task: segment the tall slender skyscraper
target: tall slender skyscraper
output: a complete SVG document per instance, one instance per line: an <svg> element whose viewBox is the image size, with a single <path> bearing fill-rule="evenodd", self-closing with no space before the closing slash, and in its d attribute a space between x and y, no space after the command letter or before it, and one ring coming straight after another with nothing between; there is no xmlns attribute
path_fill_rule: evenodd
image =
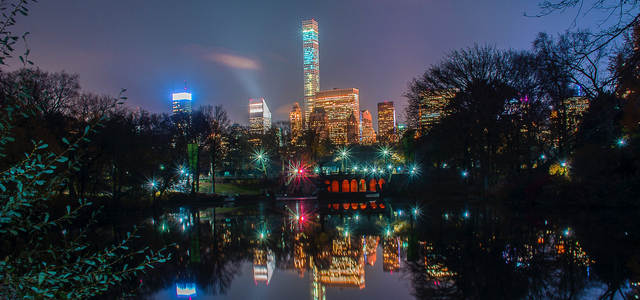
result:
<svg viewBox="0 0 640 300"><path fill-rule="evenodd" d="M391 143L396 142L397 137L396 132L396 120L394 104L392 101L385 101L377 104L378 112L378 140L383 143Z"/></svg>
<svg viewBox="0 0 640 300"><path fill-rule="evenodd" d="M303 60L304 84L304 98L303 109L304 111L305 123L308 123L309 117L314 107L314 94L319 91L319 51L318 28L318 23L313 19L302 21Z"/></svg>

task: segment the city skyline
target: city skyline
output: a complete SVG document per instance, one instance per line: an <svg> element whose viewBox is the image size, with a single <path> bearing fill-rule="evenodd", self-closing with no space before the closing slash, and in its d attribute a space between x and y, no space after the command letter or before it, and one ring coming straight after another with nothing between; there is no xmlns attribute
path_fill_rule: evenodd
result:
<svg viewBox="0 0 640 300"><path fill-rule="evenodd" d="M114 95L126 87L127 105L155 112L169 112L171 108L171 94L187 79L194 94L193 109L203 105L223 105L229 112L231 119L241 123L246 117L245 99L259 95L270 99L275 120L286 120L292 103L303 102L301 21L312 18L320 22L320 42L323 46L323 89L355 87L361 90L361 108L375 111L376 103L387 99L396 103L397 118L403 120L406 100L402 96L410 79L422 73L425 67L438 62L447 51L479 43L526 50L539 30L555 34L570 28L571 20L559 14L541 18L524 17L523 12L533 16L537 11L535 3L513 3L509 1L481 4L465 1L458 3L424 3L413 1L402 1L390 7L384 3L370 3L366 9L353 10L361 5L355 1L316 4L288 2L274 3L253 11L261 14L258 23L231 19L232 12L243 10L243 5L227 3L204 8L196 5L173 6L166 2L158 2L158 10L120 16L121 22L112 25L107 17L95 17L98 12L106 16L121 12L123 3L116 1L108 3L80 3L63 1L59 3L43 3L33 8L31 17L19 23L19 29L30 32L30 59L44 70L78 73L84 90ZM597 20L596 15L579 23L580 27L594 26ZM159 17L155 14L172 16L189 14L190 20ZM346 18L346 11L356 11L354 18ZM114 26L113 30L104 31L105 25ZM166 43L166 33L174 37ZM133 9L140 4L126 4ZM449 28L440 32L433 31L445 27ZM272 15L263 17L264 10ZM336 10L337 6L347 9Z"/></svg>

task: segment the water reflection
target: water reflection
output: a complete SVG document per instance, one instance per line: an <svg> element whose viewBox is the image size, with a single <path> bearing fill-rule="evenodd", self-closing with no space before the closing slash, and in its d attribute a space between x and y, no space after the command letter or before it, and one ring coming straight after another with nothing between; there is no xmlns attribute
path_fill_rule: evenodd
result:
<svg viewBox="0 0 640 300"><path fill-rule="evenodd" d="M586 215L573 220L547 214L515 215L490 209L417 209L409 203L373 203L341 204L312 202L282 203L263 202L253 205L211 208L183 208L148 220L144 239L148 244L162 245L173 244L174 260L148 276L140 290L141 295L157 299L171 299L186 297L205 299L214 295L226 295L231 298L296 298L303 293L312 299L346 299L350 298L395 299L568 299L597 298L624 299L637 297L639 290L640 261L636 215L598 215L598 221ZM255 290L238 284L246 282L245 278L250 279Z"/></svg>

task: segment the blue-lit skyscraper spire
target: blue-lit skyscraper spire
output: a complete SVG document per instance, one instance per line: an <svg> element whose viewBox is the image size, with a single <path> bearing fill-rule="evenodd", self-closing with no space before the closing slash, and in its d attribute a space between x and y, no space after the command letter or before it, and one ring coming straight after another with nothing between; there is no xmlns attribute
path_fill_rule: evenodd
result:
<svg viewBox="0 0 640 300"><path fill-rule="evenodd" d="M305 120L305 124L308 123L309 117L314 107L314 99L315 93L319 91L319 51L318 28L318 23L313 19L302 21L303 58L304 84L304 108L303 106Z"/></svg>

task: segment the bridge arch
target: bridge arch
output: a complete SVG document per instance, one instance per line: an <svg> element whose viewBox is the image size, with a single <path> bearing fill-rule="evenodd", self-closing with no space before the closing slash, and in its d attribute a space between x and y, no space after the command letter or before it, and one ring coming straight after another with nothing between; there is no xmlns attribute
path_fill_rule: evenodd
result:
<svg viewBox="0 0 640 300"><path fill-rule="evenodd" d="M335 192L334 193L340 192L339 184L337 180L333 180L331 183L331 192Z"/></svg>
<svg viewBox="0 0 640 300"><path fill-rule="evenodd" d="M349 180L345 179L343 181L342 179L342 183L341 188L342 186L341 192L349 192L350 186Z"/></svg>

